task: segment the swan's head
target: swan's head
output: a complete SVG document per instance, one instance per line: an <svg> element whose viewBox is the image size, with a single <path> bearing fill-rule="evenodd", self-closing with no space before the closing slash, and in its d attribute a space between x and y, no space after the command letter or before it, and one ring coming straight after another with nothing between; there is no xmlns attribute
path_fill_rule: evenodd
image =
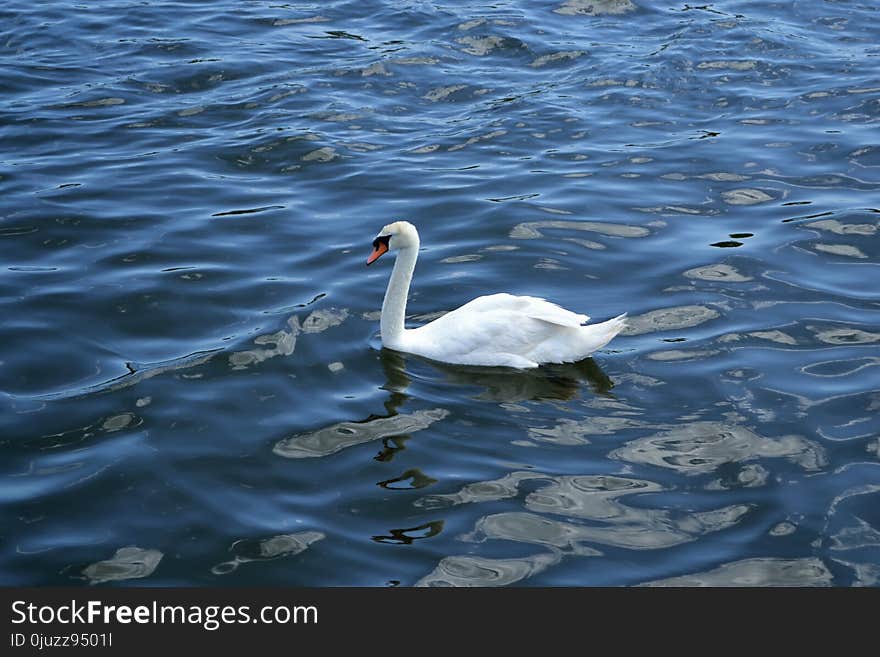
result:
<svg viewBox="0 0 880 657"><path fill-rule="evenodd" d="M414 225L406 221L397 221L383 227L373 242L373 250L366 263L367 265L371 264L386 252L396 250L413 247L418 248L419 244L419 238L418 233Z"/></svg>

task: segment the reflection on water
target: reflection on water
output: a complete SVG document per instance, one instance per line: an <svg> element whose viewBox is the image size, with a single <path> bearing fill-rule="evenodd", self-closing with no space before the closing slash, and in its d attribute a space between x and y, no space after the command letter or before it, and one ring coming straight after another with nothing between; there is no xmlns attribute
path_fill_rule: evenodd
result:
<svg viewBox="0 0 880 657"><path fill-rule="evenodd" d="M417 468L407 470L399 476L383 481L377 483L378 486L392 490L425 488L438 482L437 480L427 475Z"/></svg>
<svg viewBox="0 0 880 657"><path fill-rule="evenodd" d="M658 492L663 488L651 482L604 476L551 477L551 483L526 496L524 505L531 513L514 512L489 515L480 519L466 540L480 542L490 538L501 539L565 548L579 554L593 552L583 544L590 543L639 550L669 547L694 540L702 534L719 531L735 525L750 510L748 505L734 505L709 511L688 512L646 508L641 500L638 507L624 504L617 499L629 495ZM599 526L553 520L539 514L560 515L570 519L586 520L603 523Z"/></svg>
<svg viewBox="0 0 880 657"><path fill-rule="evenodd" d="M444 524L442 521L434 521L409 528L401 529L394 529L390 530L390 535L373 536L372 540L379 543L387 543L409 545L418 540L431 538L442 532Z"/></svg>
<svg viewBox="0 0 880 657"><path fill-rule="evenodd" d="M295 435L277 442L272 450L276 455L291 459L320 457L330 455L350 447L372 441L402 434L410 434L427 428L449 415L448 411L438 408L391 416L370 418L362 421L343 421L315 431Z"/></svg>
<svg viewBox="0 0 880 657"><path fill-rule="evenodd" d="M785 458L808 470L817 470L826 463L824 451L817 443L797 436L785 436L775 439L763 437L745 427L712 422L697 422L684 425L630 442L610 453L610 457L633 463L645 464L672 469L682 474L695 475L713 472L724 464L741 462L758 458Z"/></svg>
<svg viewBox="0 0 880 657"><path fill-rule="evenodd" d="M510 232L510 237L516 239L537 239L545 237L542 230L551 229L559 229L571 231L584 231L610 237L647 237L651 231L644 227L625 224L589 221L576 221L546 220L517 224Z"/></svg>
<svg viewBox="0 0 880 657"><path fill-rule="evenodd" d="M745 282L753 280L753 278L742 274L734 267L728 264L722 263L718 263L690 269L682 274L688 278L729 283Z"/></svg>
<svg viewBox="0 0 880 657"><path fill-rule="evenodd" d="M231 353L229 360L232 369L243 369L277 356L289 356L294 353L298 334L319 333L343 323L348 315L347 309L321 309L311 312L301 323L297 315L292 316L287 320L288 330L283 329L271 334L258 335L252 342L260 347ZM267 347L262 345L272 345Z"/></svg>
<svg viewBox="0 0 880 657"><path fill-rule="evenodd" d="M83 569L82 573L91 584L96 584L111 581L118 581L143 578L150 576L158 566L164 555L160 551L153 549L145 549L133 546L119 548L112 558L92 564Z"/></svg>
<svg viewBox="0 0 880 657"><path fill-rule="evenodd" d="M289 356L294 352L297 337L301 330L298 316L292 316L288 321L289 330L281 330L272 334L259 336L254 339L254 343L261 346L259 348L240 351L230 355L229 362L233 369L243 369L277 356ZM265 348L261 345L273 345Z"/></svg>
<svg viewBox="0 0 880 657"><path fill-rule="evenodd" d="M473 531L463 536L464 540L477 543L492 539L499 539L558 548L579 556L602 554L589 545L595 544L635 550L650 550L668 548L693 541L703 534L724 530L734 526L750 509L745 505L736 505L714 511L695 514L683 514L680 519L673 520L668 513L659 510L647 511L638 517L627 520L616 518L605 519L610 525L596 527L561 521L530 513L514 512L485 516L478 521ZM537 508L547 511L539 503Z"/></svg>
<svg viewBox="0 0 880 657"><path fill-rule="evenodd" d="M643 495L661 493L665 488L653 482L615 476L593 475L555 477L537 473L513 472L498 480L468 484L457 493L424 497L414 503L421 508L436 509L463 504L487 503L516 497L523 482L538 480L538 488L526 495L523 505L527 512L503 512L480 517L472 531L462 536L462 540L478 543L493 539L542 546L552 552L523 560L483 560L467 556L449 557L441 561L435 571L421 580L420 584L441 585L488 585L498 581L517 581L541 571L548 565L556 563L564 554L572 556L599 556L603 553L592 545L638 550L665 549L697 540L700 536L729 529L742 521L751 507L741 504L705 511L690 512L651 508ZM620 499L634 495L632 503L626 504Z"/></svg>
<svg viewBox="0 0 880 657"><path fill-rule="evenodd" d="M786 587L827 586L832 585L832 574L821 560L816 558L785 559L777 558L755 558L725 564L711 571L653 581L644 585L649 586L692 587L750 587L763 586Z"/></svg>
<svg viewBox="0 0 880 657"><path fill-rule="evenodd" d="M548 567L560 562L561 556L560 552L550 552L519 559L494 559L463 555L446 557L441 560L435 570L418 581L415 585L424 587L443 586L468 587L503 586L515 583L544 571Z"/></svg>
<svg viewBox="0 0 880 657"><path fill-rule="evenodd" d="M427 509L433 509L464 504L495 501L517 496L520 482L532 479L546 479L546 476L539 473L529 472L512 472L497 480L481 482L474 482L466 485L456 493L431 495L417 499L414 503L415 506Z"/></svg>
<svg viewBox="0 0 880 657"><path fill-rule="evenodd" d="M575 363L548 365L528 370L514 370L503 368L468 366L458 366L429 360L432 367L442 374L447 382L457 385L484 388L475 398L481 400L512 403L528 400L571 400L580 395L582 386L586 383L593 393L605 395L612 389L614 384L592 357ZM409 356L416 359L420 357Z"/></svg>
<svg viewBox="0 0 880 657"><path fill-rule="evenodd" d="M690 328L719 317L721 313L711 308L698 305L691 305L681 307L665 308L630 317L622 334L635 336L641 334Z"/></svg>
<svg viewBox="0 0 880 657"><path fill-rule="evenodd" d="M581 556L598 556L602 553L587 545L588 539L581 526L529 513L513 512L486 516L478 520L472 532L466 534L462 537L465 541L477 543L492 539L506 540L549 548L555 548Z"/></svg>
<svg viewBox="0 0 880 657"><path fill-rule="evenodd" d="M833 500L826 516L826 533L828 537L828 549L833 561L852 569L854 576L853 584L860 586L880 586L880 503L880 485L869 484L845 490ZM877 475L879 464L871 464L868 470L873 476Z"/></svg>
<svg viewBox="0 0 880 657"><path fill-rule="evenodd" d="M626 14L637 10L638 6L630 0L566 0L560 6L553 10L556 13L568 16L593 16Z"/></svg>
<svg viewBox="0 0 880 657"><path fill-rule="evenodd" d="M304 531L293 534L278 535L264 540L243 539L235 542L230 549L235 555L233 559L216 565L212 568L212 572L217 575L227 574L235 570L242 564L250 562L270 560L282 557L294 556L306 550L313 544L324 539L326 535L322 532L312 531Z"/></svg>
<svg viewBox="0 0 880 657"><path fill-rule="evenodd" d="M590 443L590 436L603 435L613 435L623 430L644 426L644 422L638 419L622 416L605 416L597 415L582 419L574 420L566 418L561 418L555 426L546 428L542 427L533 427L528 429L529 436L532 440L563 445L580 445Z"/></svg>

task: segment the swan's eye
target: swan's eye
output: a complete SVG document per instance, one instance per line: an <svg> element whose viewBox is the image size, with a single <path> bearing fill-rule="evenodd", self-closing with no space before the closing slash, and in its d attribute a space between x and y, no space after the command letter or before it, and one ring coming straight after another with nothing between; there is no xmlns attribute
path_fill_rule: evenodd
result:
<svg viewBox="0 0 880 657"><path fill-rule="evenodd" d="M392 235L384 235L376 238L372 243L373 249L378 249L380 244L384 245L386 249L389 247L389 243Z"/></svg>

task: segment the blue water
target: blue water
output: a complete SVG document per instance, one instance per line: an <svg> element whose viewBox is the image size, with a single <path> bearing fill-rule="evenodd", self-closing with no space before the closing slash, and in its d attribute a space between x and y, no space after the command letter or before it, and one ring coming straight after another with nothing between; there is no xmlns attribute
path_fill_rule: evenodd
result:
<svg viewBox="0 0 880 657"><path fill-rule="evenodd" d="M0 7L0 527L0 582L7 585L576 585L711 584L877 586L880 575L880 5L866 1L684 4L628 0L555 0L537 3L19 2ZM631 328L585 362L525 372L444 366L380 349L377 317L392 262L363 267L376 231L395 218L417 224L423 245L410 299L413 326L482 294L502 291L546 297L598 321L628 311Z"/></svg>

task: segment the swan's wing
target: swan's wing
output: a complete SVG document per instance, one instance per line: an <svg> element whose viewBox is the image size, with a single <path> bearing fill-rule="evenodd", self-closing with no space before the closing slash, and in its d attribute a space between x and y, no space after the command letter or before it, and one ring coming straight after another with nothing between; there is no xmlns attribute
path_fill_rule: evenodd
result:
<svg viewBox="0 0 880 657"><path fill-rule="evenodd" d="M441 361L488 365L507 365L515 367L532 367L538 364L528 355L540 345L565 333L569 340L573 339L572 329L579 328L589 317L571 312L539 298L500 294L476 299L424 326L408 331L409 350Z"/></svg>
<svg viewBox="0 0 880 657"><path fill-rule="evenodd" d="M532 318L560 326L575 327L581 326L589 321L590 317L583 314L578 314L567 310L553 303L545 301L541 299L536 300L544 302L527 312L528 316Z"/></svg>
<svg viewBox="0 0 880 657"><path fill-rule="evenodd" d="M590 317L583 314L574 313L544 299L530 296L517 296L504 293L497 294L479 297L465 304L453 312L476 313L484 314L491 313L512 313L524 317L528 317L560 326L578 327L589 321Z"/></svg>
<svg viewBox="0 0 880 657"><path fill-rule="evenodd" d="M554 330L566 330L549 323L495 308L478 311L463 306L423 326L407 331L407 337L410 342L408 350L441 361L457 363L489 365L510 365L516 367L528 367L533 365L507 363L508 356L519 356L527 353Z"/></svg>

